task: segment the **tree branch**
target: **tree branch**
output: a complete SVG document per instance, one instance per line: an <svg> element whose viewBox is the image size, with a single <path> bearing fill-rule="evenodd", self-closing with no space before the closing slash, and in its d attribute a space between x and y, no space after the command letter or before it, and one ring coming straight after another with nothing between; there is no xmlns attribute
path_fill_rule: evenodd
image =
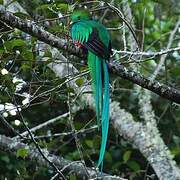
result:
<svg viewBox="0 0 180 180"><path fill-rule="evenodd" d="M4 21L7 24L12 27L17 28L27 33L28 33L39 40L59 49L61 49L77 56L81 58L87 57L83 54L82 49L80 49L75 46L71 43L63 39L61 39L54 35L46 31L41 27L40 27L33 22L31 21L26 20L26 21L19 18L10 13L5 10L4 6L0 5L0 20ZM180 104L180 91L176 89L159 83L159 82L155 81L151 82L150 80L135 72L128 70L122 66L118 65L117 63L111 62L110 65L110 71L121 77L139 85L169 100L177 103Z"/></svg>
<svg viewBox="0 0 180 180"><path fill-rule="evenodd" d="M147 78L146 78L142 75L131 70L126 69L124 66L120 65L117 63L114 62L109 64L110 66L110 70L115 74L136 84L149 90L159 95L160 96L170 100L179 104L180 104L180 92L179 90L161 83L160 83L157 81L151 81L151 79Z"/></svg>
<svg viewBox="0 0 180 180"><path fill-rule="evenodd" d="M31 132L34 132L44 127L48 126L48 125L53 123L61 119L62 118L64 118L68 116L69 115L69 111L68 113L66 113L62 115L60 115L43 123L36 126L30 129ZM21 136L22 137L27 136L29 134L28 131L26 131L20 134ZM13 138L18 138L18 136L17 136Z"/></svg>
<svg viewBox="0 0 180 180"><path fill-rule="evenodd" d="M4 136L5 135L0 135L0 149L7 152L11 152L12 154L16 155L16 151L21 148L23 148L28 149L28 153L27 158L37 163L41 166L46 166L44 167L52 168L47 161L43 158L37 149L37 148L20 142L8 137ZM72 162L63 158L63 157L54 155L49 153L46 149L42 149L43 154L45 154L48 159L53 163L60 169L62 173L67 172L71 172L76 173L76 175L80 178L85 179L90 178L88 177L87 176L86 171L84 167L81 162ZM126 180L123 178L121 178L117 176L112 176L104 173L102 174L99 172L95 170L88 168L88 172L91 178L97 178L98 180L98 177L103 179L106 180L112 179L117 180Z"/></svg>
<svg viewBox="0 0 180 180"><path fill-rule="evenodd" d="M164 50L162 50L158 52L137 52L127 51L123 51L113 50L114 56L117 52L117 54L135 56L142 56L151 57L160 56L165 54L172 53L176 51L180 51L180 47L174 47L176 48L171 48Z"/></svg>
<svg viewBox="0 0 180 180"><path fill-rule="evenodd" d="M136 128L132 128L135 126L135 123L133 122L131 117L129 117L129 128L132 124L131 134L131 138L130 138L135 144L141 152L147 159L148 161L146 170L151 164L159 179L168 180L172 179L170 180L178 179L180 176L180 172L176 165L175 165L169 150L168 149L168 148L163 141L159 132L157 125L155 113L151 104L151 92L147 90L135 85L134 89L137 94L138 98L138 103L139 107L138 109L140 117L144 120L143 123L136 123L136 124ZM124 2L123 6L126 13L128 19L131 19L131 23L133 24L133 28L135 28L135 24L134 24L132 11L130 7L129 2ZM130 34L129 33L130 38L129 39L129 43L132 51L136 45ZM134 65L136 66L132 66L136 71L140 71L140 66L137 64ZM142 36L144 36L144 22L142 25ZM138 57L134 57L134 56L138 56L138 54L134 54L133 59L134 58L140 58L141 61L142 55ZM122 122L118 121L117 120L117 125L123 126ZM144 41L142 41L141 50L142 52L143 48L143 45ZM144 179L146 178L146 174L145 173ZM144 13L144 17L143 20L145 18L145 14Z"/></svg>
<svg viewBox="0 0 180 180"><path fill-rule="evenodd" d="M167 56L167 54L163 54L160 59L160 61L157 67L153 73L151 77L152 82L156 77L164 64ZM171 46L173 42L175 34L178 29L180 25L180 18L176 23L174 28L170 34L168 42L167 47L166 49L168 50Z"/></svg>
<svg viewBox="0 0 180 180"><path fill-rule="evenodd" d="M0 6L0 20L4 22L8 25L14 28L16 28L31 35L39 40L48 44L59 49L61 49L75 55L83 54L82 50L71 44L67 41L56 36L44 30L43 27L38 27L40 26L36 25L36 22L32 22L34 21L20 19L20 18L15 16L11 13L6 11L5 7L1 5Z"/></svg>

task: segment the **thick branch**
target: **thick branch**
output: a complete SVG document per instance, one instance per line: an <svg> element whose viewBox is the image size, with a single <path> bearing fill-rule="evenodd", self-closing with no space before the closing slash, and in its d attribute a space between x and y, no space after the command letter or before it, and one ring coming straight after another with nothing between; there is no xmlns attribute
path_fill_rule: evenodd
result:
<svg viewBox="0 0 180 180"><path fill-rule="evenodd" d="M84 167L81 162L72 162L68 160L67 160L60 156L56 156L51 154L46 150L44 148L43 152L51 162L53 162L60 170L64 169L62 173L67 172L71 172L71 171L77 175L78 177L83 179L92 178L103 177L101 178L106 180L110 179L113 179L126 180L117 176L111 176L106 174L102 174L105 175L102 177L101 173L96 171L89 168L88 167L88 171L89 175L86 174L86 171ZM14 139L7 137L3 135L0 135L0 149L7 152L12 152L10 153L16 154L16 151L21 148L23 148L28 149L28 153L27 158L37 163L41 166L45 166L49 168L52 168L45 159L43 159L39 152L36 148L14 140Z"/></svg>
<svg viewBox="0 0 180 180"><path fill-rule="evenodd" d="M114 106L114 116L112 116L113 125L117 130L119 134L121 134L127 139L134 145L135 148L136 146L148 161L149 163L153 168L157 175L160 180L178 180L180 177L180 171L173 158L163 141L160 135L161 134L156 133L159 131L155 131L139 122L135 122L131 114L130 114L126 112L122 109L117 109L120 108L116 106L118 105L117 102ZM121 116L121 119L117 118Z"/></svg>
<svg viewBox="0 0 180 180"><path fill-rule="evenodd" d="M138 85L147 89L163 97L179 104L180 104L180 92L179 90L172 87L168 86L164 84L162 84L157 81L151 81L150 79L146 78L142 75L131 70L126 69L124 66L120 65L117 63L110 63L110 70L115 74L132 82L138 84Z"/></svg>
<svg viewBox="0 0 180 180"><path fill-rule="evenodd" d="M82 50L74 46L70 43L64 40L63 40L52 34L43 30L43 28L38 26L32 22L27 20L25 21L19 18L8 12L6 12L4 6L0 5L0 20L4 21L7 24L12 27L17 28L27 33L28 33L42 41L54 47L70 52L70 53L80 57L84 57ZM161 96L169 100L177 103L180 104L180 91L176 89L170 87L159 83L160 82L154 81L152 82L141 75L136 73L132 71L126 70L124 67L112 62L110 65L110 70L121 77L129 80Z"/></svg>
<svg viewBox="0 0 180 180"><path fill-rule="evenodd" d="M25 32L35 37L39 40L44 42L54 47L70 52L70 53L75 55L80 54L82 54L82 50L72 45L67 41L56 36L46 31L41 27L37 26L35 22L28 20L24 20L19 18L15 16L11 13L6 11L5 7L1 5L0 6L0 20L4 22L8 25L14 28L16 28Z"/></svg>

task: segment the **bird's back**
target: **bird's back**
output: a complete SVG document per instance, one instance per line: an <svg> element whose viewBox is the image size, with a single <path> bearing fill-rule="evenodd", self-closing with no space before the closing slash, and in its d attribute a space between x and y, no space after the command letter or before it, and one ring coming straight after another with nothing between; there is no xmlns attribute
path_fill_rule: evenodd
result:
<svg viewBox="0 0 180 180"><path fill-rule="evenodd" d="M92 25L92 27L96 28L97 29L100 40L103 42L106 47L108 47L110 40L109 32L107 30L104 25L98 22L99 21L89 20L88 23Z"/></svg>

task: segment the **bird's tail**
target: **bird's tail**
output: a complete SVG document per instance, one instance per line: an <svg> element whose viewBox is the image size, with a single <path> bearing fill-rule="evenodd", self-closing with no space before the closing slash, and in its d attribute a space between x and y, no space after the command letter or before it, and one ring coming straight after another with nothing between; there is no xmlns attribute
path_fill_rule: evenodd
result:
<svg viewBox="0 0 180 180"><path fill-rule="evenodd" d="M103 167L103 162L106 146L108 134L109 122L109 77L108 68L105 60L97 56L90 52L88 54L88 64L90 71L91 76L92 78L93 94L94 94L96 110L97 120L98 127L100 128L100 124L102 126L101 130L102 132L102 136L100 152L97 167ZM103 80L104 78L104 82L102 82ZM103 74L103 79L102 77Z"/></svg>

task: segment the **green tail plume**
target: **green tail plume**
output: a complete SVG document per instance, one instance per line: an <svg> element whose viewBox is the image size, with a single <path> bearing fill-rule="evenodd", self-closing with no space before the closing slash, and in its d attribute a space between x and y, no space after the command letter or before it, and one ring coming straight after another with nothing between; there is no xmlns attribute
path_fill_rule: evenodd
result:
<svg viewBox="0 0 180 180"><path fill-rule="evenodd" d="M100 152L99 158L97 166L98 167L102 166L101 167L101 171L103 167L103 160L105 152L108 134L109 122L109 79L108 68L106 63L104 59L100 58L94 54L90 52L88 54L88 64L90 71L91 76L92 78L93 94L94 94L96 110L97 120L98 127L100 128L100 124L102 127L102 138ZM104 75L102 79L102 75L102 74ZM104 79L104 82L101 80ZM104 87L101 86L103 85Z"/></svg>

